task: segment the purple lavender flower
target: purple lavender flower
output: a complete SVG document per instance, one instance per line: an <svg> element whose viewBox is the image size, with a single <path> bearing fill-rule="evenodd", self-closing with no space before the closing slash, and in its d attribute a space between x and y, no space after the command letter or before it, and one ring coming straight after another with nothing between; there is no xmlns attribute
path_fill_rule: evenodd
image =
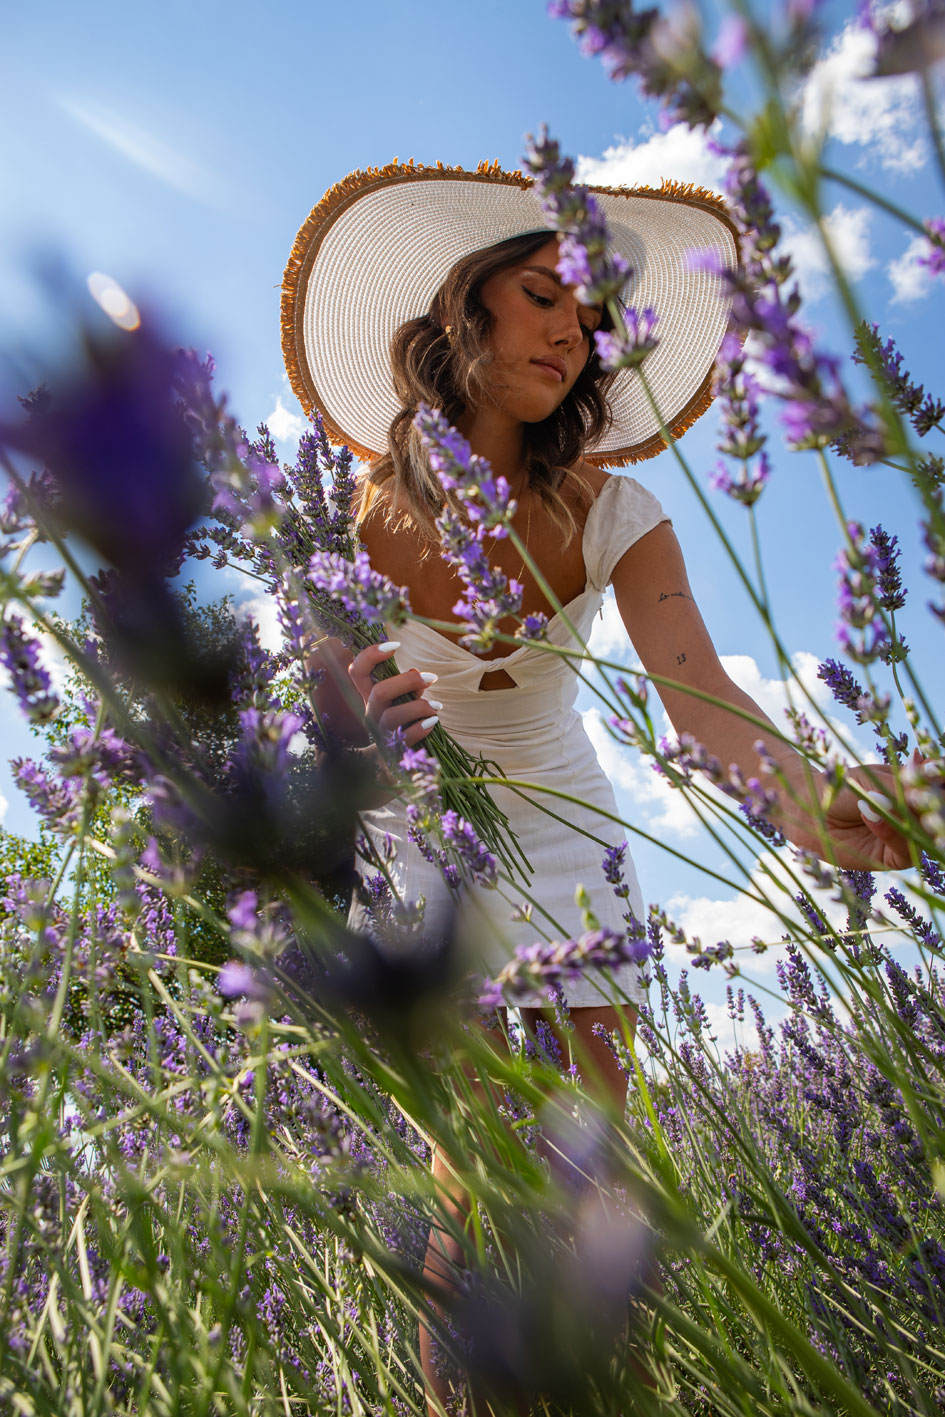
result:
<svg viewBox="0 0 945 1417"><path fill-rule="evenodd" d="M924 392L924 387L914 383L909 373L902 368L902 355L892 338L881 341L877 324L862 322L856 332L856 348L853 357L854 362L865 365L878 373L890 399L898 411L911 421L919 436L923 436L940 423L945 415L945 404Z"/></svg>
<svg viewBox="0 0 945 1417"><path fill-rule="evenodd" d="M19 758L10 761L14 778L34 810L59 834L69 835L77 830L82 815L83 785L79 779L63 780L48 773L32 760Z"/></svg>
<svg viewBox="0 0 945 1417"><path fill-rule="evenodd" d="M498 878L498 865L495 857L488 852L470 824L450 808L443 815L440 823L444 842L460 861L464 870L474 882L489 887L494 886Z"/></svg>
<svg viewBox="0 0 945 1417"><path fill-rule="evenodd" d="M315 551L309 562L308 577L317 591L338 599L348 612L359 616L370 625L403 624L410 612L408 596L404 588L395 586L388 578L373 570L366 552L360 551L350 560L336 552Z"/></svg>
<svg viewBox="0 0 945 1417"><path fill-rule="evenodd" d="M521 624L516 633L518 637L524 640L540 640L545 637L548 624L548 618L542 611L525 615L522 619Z"/></svg>
<svg viewBox="0 0 945 1417"><path fill-rule="evenodd" d="M627 842L625 841L605 850L602 866L605 878L614 888L614 893L620 897L627 898L629 894L629 887L623 877L624 866L627 850Z"/></svg>
<svg viewBox="0 0 945 1417"><path fill-rule="evenodd" d="M217 977L217 988L222 996L228 999L251 994L255 981L255 972L246 964L237 960L230 960L222 966Z"/></svg>
<svg viewBox="0 0 945 1417"><path fill-rule="evenodd" d="M860 703L867 697L864 690L850 670L838 661L829 658L818 666L818 678L825 682L837 702L857 713L857 721L862 722Z"/></svg>
<svg viewBox="0 0 945 1417"><path fill-rule="evenodd" d="M945 898L945 871L940 863L935 861L922 851L920 869L926 885L933 893Z"/></svg>
<svg viewBox="0 0 945 1417"><path fill-rule="evenodd" d="M445 559L455 567L464 585L464 595L453 607L453 612L468 630L459 642L480 653L492 647L502 619L519 614L523 586L516 580L511 580L491 565L486 548L486 535L504 535L516 505L509 499L506 479L493 477L488 461L472 454L469 444L438 412L422 405L414 421L431 464L446 488L460 497L469 516L468 524L446 503L436 523Z"/></svg>
<svg viewBox="0 0 945 1417"><path fill-rule="evenodd" d="M537 942L533 945L518 947L512 959L493 980L486 980L479 1001L480 1010L487 1013L518 997L559 984L576 980L590 969L629 963L642 964L649 956L651 948L648 938L628 939L626 935L602 926L577 938L553 943Z"/></svg>
<svg viewBox="0 0 945 1417"><path fill-rule="evenodd" d="M842 619L837 635L847 654L857 662L865 664L890 653L893 648L888 629L879 612L881 608L894 609L905 602L896 566L897 554L895 537L889 537L881 527L874 528L870 541L866 541L863 528L856 522L847 526L850 542L837 558L836 566L839 572L839 606Z"/></svg>
<svg viewBox="0 0 945 1417"><path fill-rule="evenodd" d="M495 476L488 461L473 453L467 440L452 426L441 412L421 403L413 421L430 465L446 491L454 494L463 505L470 521L480 533L487 530L497 537L506 536L508 524L514 514L516 506L505 478Z"/></svg>
<svg viewBox="0 0 945 1417"><path fill-rule="evenodd" d="M0 622L0 662L9 674L11 690L19 702L21 709L30 721L39 724L49 723L59 712L59 699L53 690L50 675L40 660L40 649L38 641L28 633L22 619L13 613Z"/></svg>
<svg viewBox="0 0 945 1417"><path fill-rule="evenodd" d="M208 472L212 473L228 463L242 459L247 451L246 435L227 411L225 398L216 399L213 393L214 359L208 353L202 361L193 349L177 350L177 360L173 383L177 411L192 438L195 455Z"/></svg>
<svg viewBox="0 0 945 1417"><path fill-rule="evenodd" d="M146 758L141 751L118 734L110 724L104 722L96 731L90 726L79 724L71 729L65 740L51 749L48 756L62 776L92 775L103 789L118 785L139 787L147 770ZM96 716L96 705L87 702L86 711L90 720Z"/></svg>
<svg viewBox="0 0 945 1417"><path fill-rule="evenodd" d="M572 32L577 38L584 53L601 59L610 77L621 80L634 72L641 44L659 13L655 8L635 13L631 5L614 0L552 0L547 8L553 17L572 20Z"/></svg>
<svg viewBox="0 0 945 1417"><path fill-rule="evenodd" d="M548 137L547 130L543 125L536 140L529 137L524 165L533 177L542 208L554 229L563 233L559 252L558 273L565 284L573 286L579 299L590 306L617 299L627 280L630 269L625 259L610 247L606 223L599 205L585 187L570 185L573 174L573 162L561 158L559 144Z"/></svg>
<svg viewBox="0 0 945 1417"><path fill-rule="evenodd" d="M935 276L945 274L945 218L931 218L925 222L925 228L929 243L929 250L920 257L920 263L928 267Z"/></svg>
<svg viewBox="0 0 945 1417"><path fill-rule="evenodd" d="M721 54L707 55L702 46L701 26L696 11L685 6L665 17L655 8L635 12L631 3L619 0L551 0L549 11L554 17L568 19L584 53L600 57L610 78L618 81L635 74L644 95L662 100L667 124L677 122L708 127L716 117L722 97L721 78L723 59L734 62L738 42L731 30L720 36L716 47Z"/></svg>
<svg viewBox="0 0 945 1417"><path fill-rule="evenodd" d="M482 540L473 532L447 507L436 521L445 559L453 565L464 584L465 593L451 610L467 631L460 639L460 643L476 652L486 652L494 642L502 620L518 614L521 608L523 588L519 581L508 578L491 564Z"/></svg>
<svg viewBox="0 0 945 1417"><path fill-rule="evenodd" d="M289 761L290 743L303 724L301 717L293 712L247 708L238 713L242 737L226 764L237 780L250 776L259 781L271 780L273 784L281 783L285 776Z"/></svg>
<svg viewBox="0 0 945 1417"><path fill-rule="evenodd" d="M251 890L247 890L240 893L235 900L229 907L227 913L230 923L235 930L244 933L252 934L256 931L259 915L259 901L256 892Z"/></svg>
<svg viewBox="0 0 945 1417"><path fill-rule="evenodd" d="M770 391L783 401L782 420L791 441L799 448L825 446L863 423L852 407L839 376L837 359L819 350L796 318L801 302L796 286L786 296L783 291L792 273L789 258L775 254L780 234L768 192L756 173L746 142L733 149L726 183L731 209L742 233L742 268L721 273L733 296L731 327L743 335L754 335L758 362L772 376Z"/></svg>
<svg viewBox="0 0 945 1417"><path fill-rule="evenodd" d="M411 748L404 748L399 757L399 768L410 778L412 788L421 798L430 799L437 798L439 790L437 761L421 743Z"/></svg>
<svg viewBox="0 0 945 1417"><path fill-rule="evenodd" d="M634 308L628 308L624 315L625 331L597 331L594 336L597 352L603 367L608 370L637 367L659 343L653 332L659 319L652 309L644 309L642 314Z"/></svg>
<svg viewBox="0 0 945 1417"><path fill-rule="evenodd" d="M881 608L891 612L905 606L906 594L902 585L901 576L898 565L900 554L897 537L886 532L880 524L870 530L870 548L874 558L874 573L876 578L878 594L877 601Z"/></svg>
<svg viewBox="0 0 945 1417"><path fill-rule="evenodd" d="M720 452L742 464L734 479L724 463L720 462L711 478L711 485L747 506L752 505L760 495L769 477L769 462L763 450L766 439L759 426L759 387L757 381L747 370L743 341L730 331L723 340L713 375L712 386L722 409L724 429L717 446Z"/></svg>
<svg viewBox="0 0 945 1417"><path fill-rule="evenodd" d="M264 537L277 526L283 514L283 504L273 495L285 489L286 477L276 461L248 451L243 461L231 460L225 467L211 474L211 483L215 492L212 507L213 512L222 510L241 525L243 536Z"/></svg>
<svg viewBox="0 0 945 1417"><path fill-rule="evenodd" d="M45 465L55 478L58 517L136 584L162 577L180 550L184 535L204 507L204 488L196 468L191 433L176 405L176 383L182 358L145 325L132 334L115 332L109 340L85 335L86 365L74 370L22 426L0 425L0 445Z"/></svg>

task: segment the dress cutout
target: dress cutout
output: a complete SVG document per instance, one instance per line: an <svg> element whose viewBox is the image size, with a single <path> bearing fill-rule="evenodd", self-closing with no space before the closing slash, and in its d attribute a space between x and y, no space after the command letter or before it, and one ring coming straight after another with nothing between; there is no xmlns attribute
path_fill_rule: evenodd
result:
<svg viewBox="0 0 945 1417"><path fill-rule="evenodd" d="M397 660L437 673L436 697L442 702L441 723L468 751L499 763L505 776L517 786L489 788L507 817L532 868L531 878L501 876L497 890L472 886L465 889L460 931L469 967L490 975L498 973L517 947L581 935L584 925L573 895L579 883L589 893L591 908L601 924L623 931L623 913L628 907L642 920L643 901L629 849L623 874L631 893L626 901L616 898L601 869L605 849L623 842L613 789L601 767L575 704L579 684L570 660L528 641L506 655L485 661L449 638L414 620L387 631L403 644ZM581 546L587 575L585 589L549 620L546 640L555 646L576 646L569 624L585 644L618 561L637 540L668 517L655 497L632 478L617 474L608 479L588 512ZM401 898L414 901L422 894L431 906L446 893L441 877L406 837L405 802L398 799L362 815L364 827L379 848L389 836L397 853L389 869ZM625 998L637 1003L642 996L638 967L629 963L612 970L592 969L564 989L569 1006L595 1006ZM478 689L483 673L504 668L515 681L515 688ZM364 911L355 903L350 916L353 927L364 926ZM537 993L520 1001L524 1006L548 1003ZM375 869L358 859L361 873Z"/></svg>

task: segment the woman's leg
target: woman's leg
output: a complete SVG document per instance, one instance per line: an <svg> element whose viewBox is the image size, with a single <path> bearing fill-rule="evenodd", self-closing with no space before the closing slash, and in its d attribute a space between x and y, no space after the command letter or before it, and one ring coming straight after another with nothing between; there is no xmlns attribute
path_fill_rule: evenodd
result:
<svg viewBox="0 0 945 1417"><path fill-rule="evenodd" d="M636 1022L636 1011L632 1005L608 1005L604 1006L578 1006L569 1011L574 1033L562 1033L549 1010L522 1009L522 1020L527 1031L534 1037L537 1022L542 1019L555 1036L564 1057L572 1050L583 1086L588 1093L613 1101L622 1108L626 1102L628 1082L609 1045L598 1033L601 1028L608 1033L617 1032L619 1038L623 1037L625 1027L633 1039Z"/></svg>
<svg viewBox="0 0 945 1417"><path fill-rule="evenodd" d="M575 1007L570 1013L574 1033L562 1034L548 1010L521 1010L524 1028L534 1036L536 1022L542 1018L554 1032L565 1058L571 1046L584 1088L592 1095L597 1095L625 1107L628 1081L606 1040L594 1030L599 1027L622 1036L625 1026L633 1037L636 1015L631 1006ZM463 1248L451 1232L462 1228L469 1212L469 1198L456 1178L454 1169L446 1155L433 1155L433 1173L447 1225L432 1228L425 1259L424 1276L432 1290L452 1290L456 1273L465 1263ZM420 1339L421 1367L427 1384L429 1417L438 1417L450 1392L450 1382L437 1372L435 1337L428 1326L421 1324ZM544 1149L552 1171L567 1182L568 1161L559 1148ZM490 1031L489 1036L497 1048L507 1048L507 1032ZM432 1302L433 1314L442 1319L442 1311ZM472 1086L481 1087L477 1080Z"/></svg>
<svg viewBox="0 0 945 1417"><path fill-rule="evenodd" d="M469 1213L469 1196L455 1175L456 1169L444 1153L433 1151L432 1172L444 1224L433 1222L426 1252L423 1275L430 1292L455 1290L456 1274L466 1267L464 1248L454 1235L464 1227ZM440 1417L451 1389L450 1381L438 1371L436 1336L429 1325L421 1323L419 1344L421 1365L428 1393L427 1402L429 1417ZM484 1030L485 1035L498 1051L508 1051L506 1012L501 1010L502 1028ZM468 1073L470 1086L477 1095L482 1093L484 1085L478 1077ZM432 1300L429 1307L439 1321L445 1317L439 1305Z"/></svg>
<svg viewBox="0 0 945 1417"><path fill-rule="evenodd" d="M455 1286L455 1275L464 1265L463 1249L446 1226L438 1226L434 1219L426 1252L423 1274L425 1282L431 1291L451 1291ZM450 1383L438 1370L436 1337L428 1324L421 1322L419 1342L421 1365L428 1393L428 1412L431 1417L439 1417L450 1393ZM468 1197L458 1184L449 1161L443 1155L434 1153L432 1171L440 1201L440 1208L455 1226L461 1230L468 1212ZM430 1307L437 1320L443 1321L443 1310L431 1299Z"/></svg>

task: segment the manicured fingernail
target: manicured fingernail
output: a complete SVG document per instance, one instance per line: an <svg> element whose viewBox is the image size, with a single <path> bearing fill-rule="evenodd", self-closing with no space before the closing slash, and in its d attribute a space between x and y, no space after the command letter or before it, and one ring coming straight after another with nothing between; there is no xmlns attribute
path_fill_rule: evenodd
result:
<svg viewBox="0 0 945 1417"><path fill-rule="evenodd" d="M392 640L381 643L376 646L377 650L387 655L391 654L401 647L401 642Z"/></svg>
<svg viewBox="0 0 945 1417"><path fill-rule="evenodd" d="M865 794L866 800L859 798L859 810L866 820L873 822L878 822L882 820L880 814L875 811L873 806L866 805L871 803L882 808L887 812L891 811L892 803L886 795L878 791L872 791Z"/></svg>
<svg viewBox="0 0 945 1417"><path fill-rule="evenodd" d="M423 682L427 684L432 684L438 681L439 676L433 672L418 671Z"/></svg>
<svg viewBox="0 0 945 1417"><path fill-rule="evenodd" d="M432 715L421 721L420 727L426 730L430 729L439 722L438 715Z"/></svg>
<svg viewBox="0 0 945 1417"><path fill-rule="evenodd" d="M426 702L438 712L441 711L443 706L441 702L431 697L426 697Z"/></svg>

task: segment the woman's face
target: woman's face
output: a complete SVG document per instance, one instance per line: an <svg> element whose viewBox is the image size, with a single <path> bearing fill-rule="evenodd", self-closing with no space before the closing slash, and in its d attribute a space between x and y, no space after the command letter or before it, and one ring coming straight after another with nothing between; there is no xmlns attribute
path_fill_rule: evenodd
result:
<svg viewBox="0 0 945 1417"><path fill-rule="evenodd" d="M490 392L499 407L522 422L540 422L552 414L569 394L589 355L593 334L601 322L602 308L580 304L572 288L563 285L556 272L558 238L554 236L522 262L494 274L482 285L481 300L493 319L489 344L494 359L490 367Z"/></svg>

